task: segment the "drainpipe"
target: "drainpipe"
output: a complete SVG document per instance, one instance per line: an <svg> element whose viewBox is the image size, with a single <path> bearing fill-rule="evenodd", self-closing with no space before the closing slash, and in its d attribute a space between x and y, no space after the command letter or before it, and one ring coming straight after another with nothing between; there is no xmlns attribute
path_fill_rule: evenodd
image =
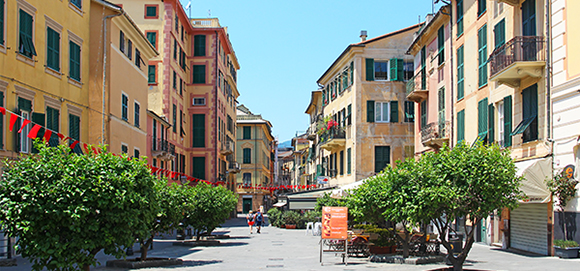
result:
<svg viewBox="0 0 580 271"><path fill-rule="evenodd" d="M218 91L217 86L218 67L219 62L218 59L218 42L219 36L216 30L214 32L216 36L215 43L215 73L216 78L214 78L214 89L215 97L214 95L215 105L215 118L216 128L219 127L218 118L218 112L219 114L218 107ZM219 129L215 129L215 150L216 164L214 164L214 177L215 179L218 175L219 159L218 142L217 142L219 137L218 132Z"/></svg>
<svg viewBox="0 0 580 271"><path fill-rule="evenodd" d="M546 12L546 51L546 105L547 115L546 120L547 130L547 134L546 138L550 138L552 133L551 120L551 80L552 75L551 70L551 41L552 43L550 27L551 23L550 16L551 11L550 6L550 1L546 0L546 8L545 6Z"/></svg>
<svg viewBox="0 0 580 271"><path fill-rule="evenodd" d="M449 18L450 32L449 31L450 38L450 76L450 93L451 97L450 98L451 102L450 107L451 113L450 124L449 131L450 129L449 137L450 141L449 142L449 147L451 147L453 143L453 130L454 120L453 116L455 115L453 109L454 111L454 76L453 78L454 65L453 67L454 62L453 39L453 23L452 8L451 4L445 1L441 1L449 6L450 13L446 13L442 11L442 14L449 15L450 19Z"/></svg>
<svg viewBox="0 0 580 271"><path fill-rule="evenodd" d="M105 110L106 104L105 100L106 88L106 74L107 52L107 20L114 17L120 16L125 14L125 10L119 9L120 13L107 16L103 18L103 25L104 33L103 38L104 36L103 45L104 50L103 61L103 68L102 91L102 133L101 144L105 145L105 117L106 119Z"/></svg>

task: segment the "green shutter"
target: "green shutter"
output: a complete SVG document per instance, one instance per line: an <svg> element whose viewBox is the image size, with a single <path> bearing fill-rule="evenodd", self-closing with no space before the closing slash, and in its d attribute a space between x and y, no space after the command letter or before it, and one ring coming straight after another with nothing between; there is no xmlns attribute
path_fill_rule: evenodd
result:
<svg viewBox="0 0 580 271"><path fill-rule="evenodd" d="M148 83L156 83L156 66L154 65L149 65L148 68Z"/></svg>
<svg viewBox="0 0 580 271"><path fill-rule="evenodd" d="M154 48L158 48L156 47L157 43L157 33L155 32L147 32L147 38L150 43L151 43Z"/></svg>
<svg viewBox="0 0 580 271"><path fill-rule="evenodd" d="M205 65L194 65L193 68L193 78L192 83L197 84L205 84L206 74L205 76L206 69Z"/></svg>
<svg viewBox="0 0 580 271"><path fill-rule="evenodd" d="M488 109L488 141L489 143L493 143L495 141L494 128L494 112L495 114L494 106L493 104L489 104Z"/></svg>
<svg viewBox="0 0 580 271"><path fill-rule="evenodd" d="M438 65L439 65L443 64L445 60L444 51L444 26L441 26L438 30Z"/></svg>
<svg viewBox="0 0 580 271"><path fill-rule="evenodd" d="M251 149L249 148L244 148L243 151L243 163L247 164L251 163Z"/></svg>
<svg viewBox="0 0 580 271"><path fill-rule="evenodd" d="M45 126L45 114L33 112L31 115L31 121L34 123L39 125L43 127ZM37 138L42 138L43 134L44 136L45 129L43 128L41 128L37 134ZM32 150L30 151L33 153L38 153L38 150L33 146Z"/></svg>
<svg viewBox="0 0 580 271"><path fill-rule="evenodd" d="M480 87L484 86L487 82L487 25L483 25L478 31L478 58L479 63L478 72L479 78L478 82Z"/></svg>
<svg viewBox="0 0 580 271"><path fill-rule="evenodd" d="M397 69L398 81L403 81L404 79L404 60L402 59L397 59Z"/></svg>
<svg viewBox="0 0 580 271"><path fill-rule="evenodd" d="M192 157L192 177L193 177L204 180L206 179L205 166L206 168L205 157Z"/></svg>
<svg viewBox="0 0 580 271"><path fill-rule="evenodd" d="M195 35L194 38L194 56L205 56L206 54L206 36L204 35Z"/></svg>
<svg viewBox="0 0 580 271"><path fill-rule="evenodd" d="M398 67L398 63L396 58L392 58L389 62L390 76L390 81L399 81L398 73L397 71Z"/></svg>
<svg viewBox="0 0 580 271"><path fill-rule="evenodd" d="M381 172L389 163L390 165L390 147L388 146L375 146L375 172Z"/></svg>
<svg viewBox="0 0 580 271"><path fill-rule="evenodd" d="M4 116L0 116L0 149L4 149ZM4 107L4 92L0 92L0 107ZM0 0L0 5L3 7L3 0ZM0 11L3 11L3 9L4 8L0 8ZM1 28L3 26L1 25L0 25Z"/></svg>
<svg viewBox="0 0 580 271"><path fill-rule="evenodd" d="M464 11L463 4L463 0L457 0L456 4L457 24L457 37L461 36L463 33L463 15Z"/></svg>
<svg viewBox="0 0 580 271"><path fill-rule="evenodd" d="M367 122L374 122L375 114L375 102L371 100L370 100L368 101L367 102Z"/></svg>
<svg viewBox="0 0 580 271"><path fill-rule="evenodd" d="M2 45L6 44L4 42L4 25L5 27L4 10L5 2L4 0L0 0L0 44ZM3 148L3 144L4 143L0 142L1 145L0 148ZM1 139L3 139L1 135L0 138Z"/></svg>
<svg viewBox="0 0 580 271"><path fill-rule="evenodd" d="M175 134L177 131L177 108L175 104L173 104L173 125L172 129Z"/></svg>
<svg viewBox="0 0 580 271"><path fill-rule="evenodd" d="M71 41L69 41L69 77L75 80L80 81L80 46L75 43Z"/></svg>
<svg viewBox="0 0 580 271"><path fill-rule="evenodd" d="M47 49L47 63L46 63L48 67L56 71L60 71L59 63L60 51L59 53L60 47L60 35L56 31L51 28L47 28L47 43L46 41Z"/></svg>
<svg viewBox="0 0 580 271"><path fill-rule="evenodd" d="M351 148L347 148L347 174L351 174Z"/></svg>
<svg viewBox="0 0 580 271"><path fill-rule="evenodd" d="M481 139L485 138L486 135L488 131L488 111L487 113L488 105L488 100L489 99L485 98L478 102L478 137Z"/></svg>
<svg viewBox="0 0 580 271"><path fill-rule="evenodd" d="M193 114L192 117L192 147L205 147L205 115L203 114Z"/></svg>
<svg viewBox="0 0 580 271"><path fill-rule="evenodd" d="M461 142L461 141L465 140L465 110L462 110L457 113L457 143Z"/></svg>
<svg viewBox="0 0 580 271"><path fill-rule="evenodd" d="M247 126L244 126L243 129L243 139L251 139L251 127Z"/></svg>
<svg viewBox="0 0 580 271"><path fill-rule="evenodd" d="M457 49L457 75L458 79L457 88L457 99L459 100L464 98L464 47L463 45Z"/></svg>
<svg viewBox="0 0 580 271"><path fill-rule="evenodd" d="M374 81L374 59L371 59L367 58L366 61L366 81Z"/></svg>
<svg viewBox="0 0 580 271"><path fill-rule="evenodd" d="M28 100L20 97L18 97L18 109L24 111L32 111L32 105L31 101Z"/></svg>
<svg viewBox="0 0 580 271"><path fill-rule="evenodd" d="M512 139L511 135L512 129L512 98L511 96L507 96L503 98L504 104L504 139L503 137L504 143L504 147L510 147L512 143Z"/></svg>
<svg viewBox="0 0 580 271"><path fill-rule="evenodd" d="M399 112L398 101L391 101L390 104L390 121L391 123L395 123L399 122L399 118L398 114Z"/></svg>
<svg viewBox="0 0 580 271"><path fill-rule="evenodd" d="M354 62L351 62L350 65L350 81L349 85L352 85L354 82Z"/></svg>

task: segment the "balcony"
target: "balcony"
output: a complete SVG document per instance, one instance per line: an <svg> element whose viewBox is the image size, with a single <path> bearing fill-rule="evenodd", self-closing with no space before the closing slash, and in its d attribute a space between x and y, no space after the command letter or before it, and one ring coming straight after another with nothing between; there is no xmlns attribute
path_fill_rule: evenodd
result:
<svg viewBox="0 0 580 271"><path fill-rule="evenodd" d="M422 69L422 71L418 73L410 79L407 83L406 89L407 99L414 102L419 103L428 98L428 88L426 71Z"/></svg>
<svg viewBox="0 0 580 271"><path fill-rule="evenodd" d="M545 38L540 36L519 36L514 38L502 46L494 50L490 56L489 60L490 66L490 81L497 81L498 83L507 85L511 87L519 87L521 79L528 76L537 78L542 77L545 64L546 53L545 50Z"/></svg>
<svg viewBox="0 0 580 271"><path fill-rule="evenodd" d="M337 149L344 148L346 141L345 131L340 127L331 127L331 129L324 132L320 137L320 141L319 146L325 150L332 151Z"/></svg>
<svg viewBox="0 0 580 271"><path fill-rule="evenodd" d="M221 27L217 18L209 18L205 19L191 19L191 25L195 28L202 28L217 27Z"/></svg>
<svg viewBox="0 0 580 271"><path fill-rule="evenodd" d="M520 1L521 0L493 0L499 3L503 3L502 2L512 6L517 7L519 5Z"/></svg>
<svg viewBox="0 0 580 271"><path fill-rule="evenodd" d="M230 161L228 167L228 172L226 173L231 173L235 174L240 172L241 168L240 164L238 162L234 162Z"/></svg>
<svg viewBox="0 0 580 271"><path fill-rule="evenodd" d="M449 144L449 137L451 128L449 120L444 122L433 122L426 125L421 131L421 141L424 146L429 147L435 149L439 149L445 144Z"/></svg>
<svg viewBox="0 0 580 271"><path fill-rule="evenodd" d="M234 153L234 146L233 142L229 141L226 142L221 144L220 154L225 155L229 155Z"/></svg>
<svg viewBox="0 0 580 271"><path fill-rule="evenodd" d="M171 143L164 139L154 138L152 140L152 155L153 157L158 159L167 161L173 159L175 156L175 145Z"/></svg>

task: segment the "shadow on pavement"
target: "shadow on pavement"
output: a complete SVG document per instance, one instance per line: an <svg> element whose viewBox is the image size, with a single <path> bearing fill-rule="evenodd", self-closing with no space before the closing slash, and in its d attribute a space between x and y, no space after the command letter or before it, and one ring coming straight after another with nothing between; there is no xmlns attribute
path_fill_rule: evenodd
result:
<svg viewBox="0 0 580 271"><path fill-rule="evenodd" d="M499 252L503 252L516 255L528 257L533 258L539 258L550 257L548 256L542 255L525 251L515 249L511 248L507 249L497 248L491 248L490 250Z"/></svg>
<svg viewBox="0 0 580 271"><path fill-rule="evenodd" d="M197 261L191 260L184 260L183 263L183 265L179 266L173 266L173 268L177 268L187 266L201 266L220 263L224 262L221 260L201 260ZM167 269L169 269L168 267Z"/></svg>
<svg viewBox="0 0 580 271"><path fill-rule="evenodd" d="M218 245L221 247L228 247L239 246L248 245L248 243L244 242L225 242Z"/></svg>

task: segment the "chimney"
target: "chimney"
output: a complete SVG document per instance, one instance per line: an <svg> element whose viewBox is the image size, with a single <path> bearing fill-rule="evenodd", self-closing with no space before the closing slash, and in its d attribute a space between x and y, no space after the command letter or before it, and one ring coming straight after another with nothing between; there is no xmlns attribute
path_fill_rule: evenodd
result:
<svg viewBox="0 0 580 271"><path fill-rule="evenodd" d="M433 14L429 13L431 14L427 14L425 19L425 23L428 24L433 18L434 17Z"/></svg>
<svg viewBox="0 0 580 271"><path fill-rule="evenodd" d="M367 35L367 31L365 30L361 30L360 39L361 37L361 42L362 42L366 41Z"/></svg>

